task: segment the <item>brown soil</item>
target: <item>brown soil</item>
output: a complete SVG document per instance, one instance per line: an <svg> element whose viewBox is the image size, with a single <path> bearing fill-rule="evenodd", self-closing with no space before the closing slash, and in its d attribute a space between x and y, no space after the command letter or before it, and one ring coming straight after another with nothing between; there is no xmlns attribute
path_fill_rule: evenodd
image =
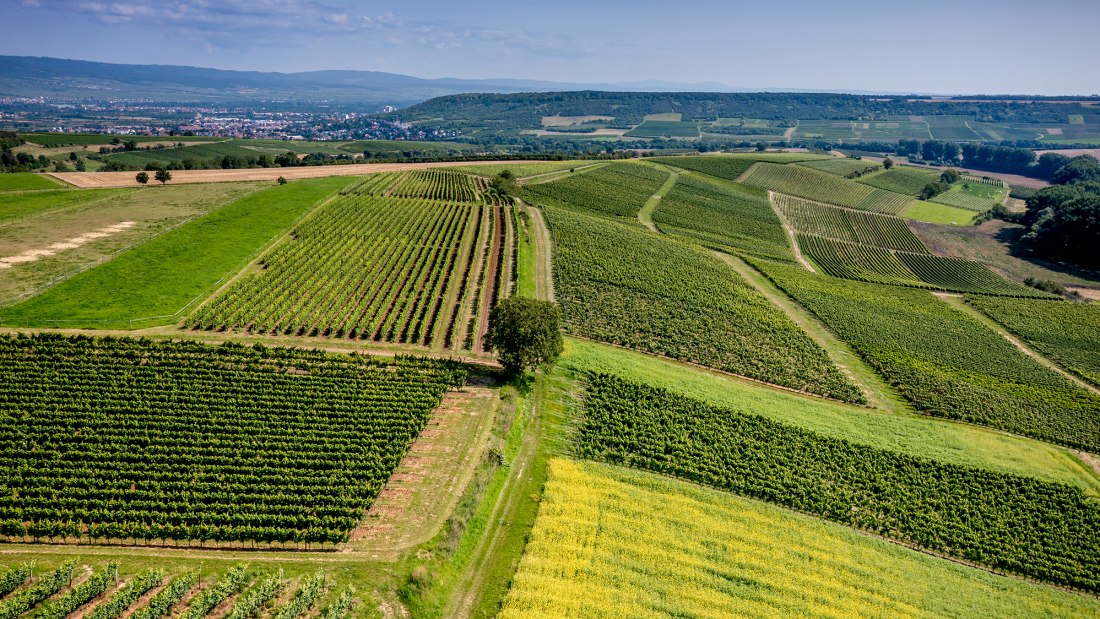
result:
<svg viewBox="0 0 1100 619"><path fill-rule="evenodd" d="M1047 153L1054 153L1063 155L1071 158L1083 155L1090 155L1100 160L1100 148L1092 148L1088 149L1073 149L1051 150L1035 150L1037 157Z"/></svg>
<svg viewBox="0 0 1100 619"><path fill-rule="evenodd" d="M148 605L149 601L161 591L167 584L170 580L166 577L160 585L156 586L138 598L138 600L125 609L118 619L127 619L139 609Z"/></svg>
<svg viewBox="0 0 1100 619"><path fill-rule="evenodd" d="M502 207L493 207L493 229L492 244L490 250L489 263L484 284L487 288L482 294L478 330L471 350L479 351L486 350L485 339L489 327L488 320L498 282L504 237L504 232L502 212Z"/></svg>
<svg viewBox="0 0 1100 619"><path fill-rule="evenodd" d="M232 182L251 181L274 181L281 176L289 180L338 176L355 176L383 172L405 171L432 168L495 164L510 164L523 165L524 161L509 161L488 160L453 162L356 164L278 168L238 169L222 170L173 170L171 184ZM79 188L140 187L135 178L136 172L71 172L49 173L52 177Z"/></svg>
<svg viewBox="0 0 1100 619"><path fill-rule="evenodd" d="M1100 301L1100 289L1077 287L1067 287L1067 290L1071 292L1075 292L1086 299L1093 301Z"/></svg>

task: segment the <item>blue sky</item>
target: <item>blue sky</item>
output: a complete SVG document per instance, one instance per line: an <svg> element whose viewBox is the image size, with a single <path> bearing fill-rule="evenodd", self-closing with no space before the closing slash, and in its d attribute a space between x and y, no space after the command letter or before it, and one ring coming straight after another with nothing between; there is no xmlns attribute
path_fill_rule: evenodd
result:
<svg viewBox="0 0 1100 619"><path fill-rule="evenodd" d="M457 1L385 2L341 0L0 0L5 36L0 39L0 55L34 55L137 64L180 64L230 69L295 71L325 69L379 70L428 77L506 77L578 82L618 82L653 79L683 82L718 82L739 88L782 88L903 92L1081 94L1100 93L1100 0L972 0L907 2L896 0L791 0L659 2L644 0Z"/></svg>

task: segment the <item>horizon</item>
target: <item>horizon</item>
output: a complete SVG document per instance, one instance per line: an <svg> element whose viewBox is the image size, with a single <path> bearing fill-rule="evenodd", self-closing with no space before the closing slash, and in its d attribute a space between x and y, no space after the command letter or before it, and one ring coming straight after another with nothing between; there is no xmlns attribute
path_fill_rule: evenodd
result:
<svg viewBox="0 0 1100 619"><path fill-rule="evenodd" d="M732 90L873 94L1090 96L1100 93L1100 85L1087 68L1100 63L1100 46L1091 45L1090 24L1100 21L1100 6L1080 0L1055 0L1041 8L1022 1L975 0L963 7L940 0L922 3L919 14L910 6L868 6L844 0L825 6L803 0L790 0L765 6L704 2L697 13L671 13L652 3L630 3L614 0L593 7L566 0L551 11L490 1L478 15L432 0L389 12L385 3L269 0L91 2L68 3L57 0L23 0L0 10L11 32L0 45L0 55L60 58L120 64L150 64L283 73L318 71L376 71L433 79L495 80L504 79L612 85L651 81L688 85L717 84ZM1028 32L1051 15L1075 15L1075 20L1060 20L1058 46L991 45L987 33L1010 35ZM777 28L814 43L777 45L785 37ZM665 30L653 34L631 26L660 22ZM714 57L751 58L751 62L714 63ZM1054 63L1079 65L1055 72L1041 70ZM915 38L898 40L898 23ZM982 26L960 36L959 24ZM958 65L944 72L944 62Z"/></svg>

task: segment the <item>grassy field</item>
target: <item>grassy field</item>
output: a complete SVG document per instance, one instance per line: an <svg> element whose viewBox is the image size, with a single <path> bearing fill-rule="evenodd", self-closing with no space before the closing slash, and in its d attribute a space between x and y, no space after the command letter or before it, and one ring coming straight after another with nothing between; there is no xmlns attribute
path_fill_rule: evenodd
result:
<svg viewBox="0 0 1100 619"><path fill-rule="evenodd" d="M495 176L505 170L509 170L518 178L523 178L589 166L600 162L589 160L574 160L570 161L521 161L499 164L480 165L474 164L452 168L452 170L485 176Z"/></svg>
<svg viewBox="0 0 1100 619"><path fill-rule="evenodd" d="M0 194L0 224L6 223L37 215L54 210L92 203L119 194L120 190L103 189L105 190L60 190L38 191L31 193Z"/></svg>
<svg viewBox="0 0 1100 619"><path fill-rule="evenodd" d="M842 176L846 176L850 174L862 174L874 172L882 167L880 163L849 158L833 158L827 159L802 162L798 164L812 169Z"/></svg>
<svg viewBox="0 0 1100 619"><path fill-rule="evenodd" d="M110 262L82 273L21 304L3 310L0 317L6 323L41 325L57 324L116 328L128 326L130 318L170 316L186 307L196 297L212 292L210 288L240 267L242 262L322 199L349 183L349 178L336 177L292 182L285 186L274 187L239 200L122 254Z"/></svg>
<svg viewBox="0 0 1100 619"><path fill-rule="evenodd" d="M5 173L0 175L0 192L52 189L61 189L63 186L55 180L49 177L31 173Z"/></svg>
<svg viewBox="0 0 1100 619"><path fill-rule="evenodd" d="M0 305L7 305L40 291L45 287L124 250L258 189L259 185L252 183L224 183L209 185L185 185L115 190L76 190L60 192L42 192L23 196L24 207L35 204L39 197L51 194L63 200L53 203L54 208L11 221L0 223L0 244L4 249L0 262L12 256L23 258L0 270ZM77 203L64 206L74 198L80 198Z"/></svg>
<svg viewBox="0 0 1100 619"><path fill-rule="evenodd" d="M974 210L933 202L919 200L913 202L898 214L905 218L929 223L956 226L968 226L977 215Z"/></svg>
<svg viewBox="0 0 1100 619"><path fill-rule="evenodd" d="M947 191L932 198L933 202L939 203L979 212L985 211L1002 202L1006 192L1002 186L994 186L964 179L956 183Z"/></svg>
<svg viewBox="0 0 1100 619"><path fill-rule="evenodd" d="M924 555L847 529L761 503L662 477L599 464L558 460L551 461L549 480L531 541L501 615L502 619L529 617L739 617L844 616L938 617L980 616L1015 617L1086 617L1100 612L1096 599L990 574Z"/></svg>

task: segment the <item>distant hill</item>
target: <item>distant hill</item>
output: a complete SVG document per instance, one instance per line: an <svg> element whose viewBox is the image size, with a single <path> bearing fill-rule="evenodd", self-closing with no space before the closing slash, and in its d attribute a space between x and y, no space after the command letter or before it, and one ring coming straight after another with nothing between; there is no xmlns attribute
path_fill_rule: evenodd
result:
<svg viewBox="0 0 1100 619"><path fill-rule="evenodd" d="M372 71L320 71L289 73L221 70L186 66L115 64L41 57L0 56L0 96L151 99L156 101L211 102L278 100L306 103L325 102L405 106L439 96L475 92L513 93L597 89L617 91L729 91L731 87L714 83L682 84L654 81L613 84L583 84L517 79L424 79L405 75Z"/></svg>

